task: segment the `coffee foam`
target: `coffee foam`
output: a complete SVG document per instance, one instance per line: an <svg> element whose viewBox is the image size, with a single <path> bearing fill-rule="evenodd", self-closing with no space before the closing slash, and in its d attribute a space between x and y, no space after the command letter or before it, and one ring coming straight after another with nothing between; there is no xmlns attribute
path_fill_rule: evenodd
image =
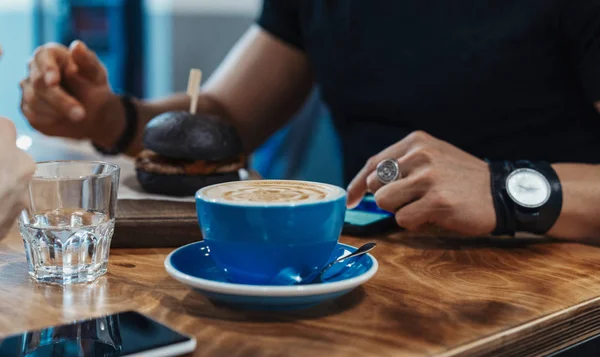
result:
<svg viewBox="0 0 600 357"><path fill-rule="evenodd" d="M201 190L200 196L210 201L237 204L261 204L270 205L311 203L330 200L342 196L344 192L341 188L329 185L302 181L272 180L258 180L256 181L239 181L215 185Z"/></svg>

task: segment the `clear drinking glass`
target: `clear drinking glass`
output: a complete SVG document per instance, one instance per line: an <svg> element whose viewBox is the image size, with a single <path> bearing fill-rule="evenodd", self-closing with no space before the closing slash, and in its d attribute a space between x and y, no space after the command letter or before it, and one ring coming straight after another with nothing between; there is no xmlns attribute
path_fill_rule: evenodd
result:
<svg viewBox="0 0 600 357"><path fill-rule="evenodd" d="M102 162L80 161L55 161L38 163L29 187L29 202L19 219L20 232L23 239L28 263L30 276L39 282L61 284L91 282L107 272L109 250L114 228L120 170L118 166Z"/></svg>

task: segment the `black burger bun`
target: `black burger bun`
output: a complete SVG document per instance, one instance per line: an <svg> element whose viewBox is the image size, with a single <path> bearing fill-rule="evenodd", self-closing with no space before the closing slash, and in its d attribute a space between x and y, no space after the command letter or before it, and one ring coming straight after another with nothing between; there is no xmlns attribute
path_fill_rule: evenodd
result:
<svg viewBox="0 0 600 357"><path fill-rule="evenodd" d="M154 194L183 197L188 196L193 196L200 189L206 186L220 183L240 180L238 172L222 173L202 176L198 175L193 176L187 175L165 175L152 172L148 172L141 170L136 170L138 181L144 191Z"/></svg>
<svg viewBox="0 0 600 357"><path fill-rule="evenodd" d="M147 125L144 132L143 141L144 147L166 157L191 160L203 160L218 161L238 156L243 150L241 140L235 128L227 122L215 116L197 114L193 115L188 112L180 111L176 112L166 112L152 119Z"/></svg>
<svg viewBox="0 0 600 357"><path fill-rule="evenodd" d="M135 164L138 180L141 186L145 191L150 193L174 196L193 196L197 190L209 185L220 183L240 180L240 171L246 168L246 157L243 153L241 140L235 128L226 121L214 116L195 114L181 111L164 113L152 119L147 125L144 132L143 141L144 149L137 155Z"/></svg>

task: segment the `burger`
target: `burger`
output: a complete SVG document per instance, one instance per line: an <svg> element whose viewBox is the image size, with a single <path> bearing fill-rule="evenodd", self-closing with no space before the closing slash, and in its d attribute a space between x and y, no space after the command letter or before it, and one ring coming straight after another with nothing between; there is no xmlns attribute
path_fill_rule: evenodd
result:
<svg viewBox="0 0 600 357"><path fill-rule="evenodd" d="M144 190L150 193L178 196L187 196L194 195L196 191L203 187L218 183L240 180L240 170L246 168L246 158L243 153L242 143L237 131L231 124L215 116L196 114L181 111L164 113L152 119L145 128L143 135L143 142L144 150L137 156L135 164L138 181Z"/></svg>

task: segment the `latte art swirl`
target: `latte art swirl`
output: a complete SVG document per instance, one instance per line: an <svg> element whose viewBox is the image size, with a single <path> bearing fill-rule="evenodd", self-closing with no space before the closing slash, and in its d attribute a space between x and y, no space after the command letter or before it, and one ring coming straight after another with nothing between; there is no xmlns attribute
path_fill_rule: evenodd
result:
<svg viewBox="0 0 600 357"><path fill-rule="evenodd" d="M234 191L227 192L221 197L224 199L229 201L246 202L296 202L308 200L317 200L324 199L327 194L319 189L290 186L267 186L265 187L250 187Z"/></svg>
<svg viewBox="0 0 600 357"><path fill-rule="evenodd" d="M236 203L271 203L275 204L282 203L306 203L324 200L340 192L331 187L314 183L298 181L267 181L237 182L219 185L210 188L204 191L204 195L208 198L220 201Z"/></svg>

